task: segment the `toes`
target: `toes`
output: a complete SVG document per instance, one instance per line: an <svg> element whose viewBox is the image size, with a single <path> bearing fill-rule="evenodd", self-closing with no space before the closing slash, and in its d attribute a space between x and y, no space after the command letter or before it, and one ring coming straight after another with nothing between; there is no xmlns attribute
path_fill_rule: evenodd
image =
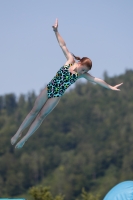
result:
<svg viewBox="0 0 133 200"><path fill-rule="evenodd" d="M21 146L22 145L18 144L14 147L17 149L21 148Z"/></svg>
<svg viewBox="0 0 133 200"><path fill-rule="evenodd" d="M15 142L16 142L14 138L11 138L11 143L13 146Z"/></svg>
<svg viewBox="0 0 133 200"><path fill-rule="evenodd" d="M17 140L17 139L21 137L21 133L19 136L13 136L11 139L11 144L14 145Z"/></svg>
<svg viewBox="0 0 133 200"><path fill-rule="evenodd" d="M12 138L11 140L11 144L13 145Z"/></svg>
<svg viewBox="0 0 133 200"><path fill-rule="evenodd" d="M15 147L16 148L20 148L18 147L20 146L18 142Z"/></svg>
<svg viewBox="0 0 133 200"><path fill-rule="evenodd" d="M20 142L16 144L15 148L19 148L17 149L24 147L22 146L26 143L25 142L21 142L20 144Z"/></svg>

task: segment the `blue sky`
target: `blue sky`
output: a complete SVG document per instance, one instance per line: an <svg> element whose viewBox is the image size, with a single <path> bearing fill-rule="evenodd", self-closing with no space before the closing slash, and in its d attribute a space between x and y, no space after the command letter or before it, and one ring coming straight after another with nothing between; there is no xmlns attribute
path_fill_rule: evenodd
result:
<svg viewBox="0 0 133 200"><path fill-rule="evenodd" d="M18 95L27 93L33 91L37 94L39 94L41 89L50 81L59 69L66 61L66 59L58 44L52 28L56 18L59 20L59 32L65 41L69 50L78 56L85 56L90 57L93 63L93 66L90 74L96 77L102 78L105 70L107 71L109 76L118 75L124 73L126 69L133 69L133 2L132 0L109 0L111 1L103 0L69 0L65 1L59 0L54 1L52 0L25 0L21 1L15 0L1 0L0 3L0 95L11 93Z"/></svg>

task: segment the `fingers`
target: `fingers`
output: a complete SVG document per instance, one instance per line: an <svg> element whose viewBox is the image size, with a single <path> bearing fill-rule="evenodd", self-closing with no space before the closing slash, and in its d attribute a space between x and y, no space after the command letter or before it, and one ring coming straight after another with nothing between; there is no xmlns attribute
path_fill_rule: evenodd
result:
<svg viewBox="0 0 133 200"><path fill-rule="evenodd" d="M58 27L58 19L56 17L55 27Z"/></svg>
<svg viewBox="0 0 133 200"><path fill-rule="evenodd" d="M55 24L57 22L57 18L56 17Z"/></svg>
<svg viewBox="0 0 133 200"><path fill-rule="evenodd" d="M118 87L124 83L121 83L117 85Z"/></svg>
<svg viewBox="0 0 133 200"><path fill-rule="evenodd" d="M119 83L121 84L115 85L116 86L112 87L111 86L112 90L119 91L121 90L117 88L123 84L124 83Z"/></svg>
<svg viewBox="0 0 133 200"><path fill-rule="evenodd" d="M113 89L113 90L118 91L120 91L120 89L115 89L117 88Z"/></svg>
<svg viewBox="0 0 133 200"><path fill-rule="evenodd" d="M55 23L52 27L53 29L57 29L58 27L58 20L57 17Z"/></svg>
<svg viewBox="0 0 133 200"><path fill-rule="evenodd" d="M115 89L120 91L121 90L116 87Z"/></svg>
<svg viewBox="0 0 133 200"><path fill-rule="evenodd" d="M116 88L122 85L124 83L121 83L115 86L113 87L117 87Z"/></svg>
<svg viewBox="0 0 133 200"><path fill-rule="evenodd" d="M111 90L120 91L120 89L119 89L115 86L111 88L113 89Z"/></svg>

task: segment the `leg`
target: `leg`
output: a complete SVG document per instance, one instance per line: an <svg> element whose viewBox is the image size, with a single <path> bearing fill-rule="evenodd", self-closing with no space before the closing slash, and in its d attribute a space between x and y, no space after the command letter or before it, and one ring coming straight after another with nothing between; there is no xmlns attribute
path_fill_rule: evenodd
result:
<svg viewBox="0 0 133 200"><path fill-rule="evenodd" d="M32 109L23 122L19 128L17 132L11 139L11 144L13 145L21 135L21 134L24 130L26 128L31 124L37 115L44 105L48 99L47 94L47 88L45 87L41 92L39 96L37 98Z"/></svg>
<svg viewBox="0 0 133 200"><path fill-rule="evenodd" d="M15 148L21 148L28 139L40 126L45 118L56 106L61 98L62 97L56 97L48 99L44 106L40 112L37 116L36 118L30 127L26 135L16 144Z"/></svg>

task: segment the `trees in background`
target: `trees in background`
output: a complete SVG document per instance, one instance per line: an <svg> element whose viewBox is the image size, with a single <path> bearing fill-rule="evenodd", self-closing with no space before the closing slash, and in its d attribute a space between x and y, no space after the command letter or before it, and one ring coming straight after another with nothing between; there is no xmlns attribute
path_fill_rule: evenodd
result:
<svg viewBox="0 0 133 200"><path fill-rule="evenodd" d="M122 181L133 179L133 161L132 157L133 147L133 76L133 70L128 70L122 75L110 78L106 74L104 75L107 82L112 85L115 85L123 82L120 92L108 90L97 85L94 85L87 82L85 84L78 82L75 85L75 89L68 92L63 96L59 104L45 120L41 126L31 138L27 141L22 149L15 149L10 142L11 137L15 134L20 125L32 107L36 97L34 92L27 95L21 95L17 100L14 94L9 94L4 96L0 96L0 196L5 197L25 197L29 188L42 184L44 187L49 185L54 198L60 194L65 195L65 200L82 200L82 198L91 198L90 194L100 194L102 199L105 195L113 186ZM82 192L85 197L80 195L83 187L87 193ZM27 132L28 128L24 131L23 136ZM30 200L31 196L27 199Z"/></svg>

